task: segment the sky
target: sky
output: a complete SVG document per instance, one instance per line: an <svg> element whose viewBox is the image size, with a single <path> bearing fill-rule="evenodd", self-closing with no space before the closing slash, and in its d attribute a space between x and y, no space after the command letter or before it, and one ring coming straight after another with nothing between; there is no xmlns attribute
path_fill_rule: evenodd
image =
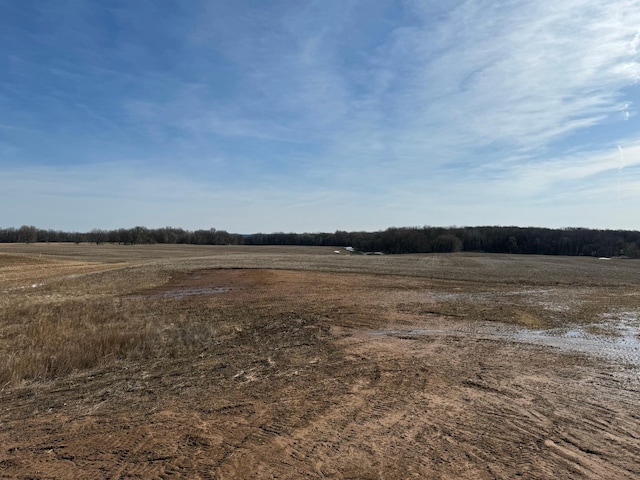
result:
<svg viewBox="0 0 640 480"><path fill-rule="evenodd" d="M29 225L73 232L139 226L218 229L236 233L374 231L390 227L496 225L640 230L640 0L449 0L237 0L58 0L0 0L0 228Z"/></svg>

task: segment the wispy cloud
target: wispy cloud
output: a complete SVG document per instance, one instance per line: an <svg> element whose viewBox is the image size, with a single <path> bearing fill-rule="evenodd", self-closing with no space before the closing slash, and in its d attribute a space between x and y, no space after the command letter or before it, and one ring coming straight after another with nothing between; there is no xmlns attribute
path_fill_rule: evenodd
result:
<svg viewBox="0 0 640 480"><path fill-rule="evenodd" d="M467 0L447 3L391 0L333 2L318 0L304 3L276 2L245 5L221 2L159 3L147 1L94 5L76 2L53 6L31 2L24 11L7 4L0 6L0 18L10 19L0 33L8 68L0 76L0 165L5 188L20 184L25 201L21 214L35 219L47 199L67 197L60 211L73 211L71 198L87 195L107 215L107 199L128 215L124 223L152 223L151 218L182 221L177 205L194 205L189 218L207 225L223 218L240 231L285 229L382 228L387 225L513 223L518 211L537 224L566 221L596 226L593 214L553 217L547 205L564 203L574 214L582 204L586 212L596 210L611 196L627 214L615 224L633 226L631 208L623 204L637 184L640 133L634 126L640 100L640 0L573 0L550 2ZM619 144L624 150L625 167L619 171ZM281 213L271 220L261 204ZM597 224L616 226L602 214Z"/></svg>
<svg viewBox="0 0 640 480"><path fill-rule="evenodd" d="M546 2L465 2L448 14L445 22L434 22L427 11L420 26L397 29L387 42L377 62L385 67L380 74L386 79L391 71L396 72L391 86L378 96L390 96L389 108L397 133L392 140L414 147L416 137L425 136L442 148L473 153L475 148L496 143L532 151L547 147L567 134L610 121L610 115L619 111L622 102L620 89L637 82L640 66L633 42L640 24L639 2L601 2L568 1L557 4Z"/></svg>

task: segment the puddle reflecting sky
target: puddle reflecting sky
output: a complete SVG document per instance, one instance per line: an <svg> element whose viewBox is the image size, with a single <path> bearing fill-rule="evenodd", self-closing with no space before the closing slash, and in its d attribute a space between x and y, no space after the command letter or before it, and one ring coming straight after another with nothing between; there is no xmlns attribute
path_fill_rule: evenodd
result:
<svg viewBox="0 0 640 480"><path fill-rule="evenodd" d="M475 338L500 339L507 341L520 342L535 345L554 347L562 350L583 353L605 357L618 363L630 364L640 367L640 317L638 312L619 312L602 315L602 322L585 326L572 326L571 328L539 330L530 330L496 322L470 322L466 324L462 322L443 327L431 329L379 330L370 332L375 335L411 336L432 335L451 335Z"/></svg>

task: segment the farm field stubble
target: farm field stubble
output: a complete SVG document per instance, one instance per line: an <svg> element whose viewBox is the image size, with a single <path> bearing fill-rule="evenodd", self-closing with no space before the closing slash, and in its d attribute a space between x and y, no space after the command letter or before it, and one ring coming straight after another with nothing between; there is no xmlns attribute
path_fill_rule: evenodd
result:
<svg viewBox="0 0 640 480"><path fill-rule="evenodd" d="M0 245L0 478L362 478L640 478L640 435L640 337L640 261L471 254L381 256L335 255L335 248L70 245Z"/></svg>

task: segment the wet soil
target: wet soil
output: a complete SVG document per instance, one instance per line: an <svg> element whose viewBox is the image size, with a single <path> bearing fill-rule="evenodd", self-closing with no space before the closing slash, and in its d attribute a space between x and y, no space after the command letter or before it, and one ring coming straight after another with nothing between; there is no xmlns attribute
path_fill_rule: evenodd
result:
<svg viewBox="0 0 640 480"><path fill-rule="evenodd" d="M186 272L176 268L162 283L112 294L120 303L148 298L160 321L210 323L212 336L198 347L163 358L117 362L50 381L34 381L3 387L0 393L0 478L334 478L338 479L475 478L640 478L640 370L637 340L640 305L637 283L631 277L612 287L586 282L542 285L538 275L535 285L507 282L487 285L479 274L475 281L368 273L259 269L193 268Z"/></svg>

